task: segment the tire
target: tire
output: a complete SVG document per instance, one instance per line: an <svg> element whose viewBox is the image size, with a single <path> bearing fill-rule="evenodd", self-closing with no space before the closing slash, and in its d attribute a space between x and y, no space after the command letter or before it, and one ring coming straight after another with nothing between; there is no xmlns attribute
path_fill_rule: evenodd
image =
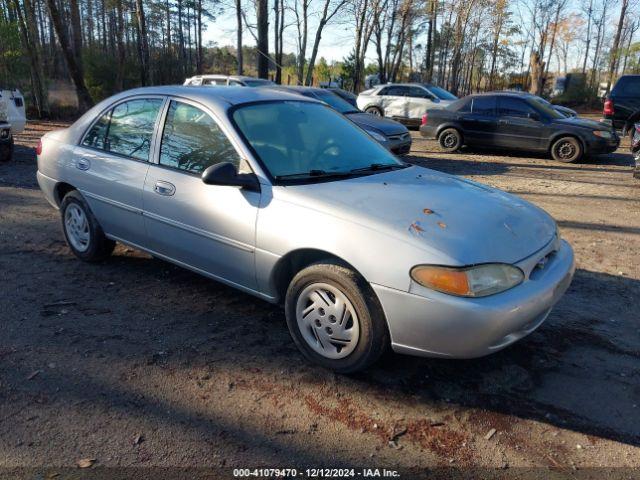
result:
<svg viewBox="0 0 640 480"><path fill-rule="evenodd" d="M365 112L375 116L380 116L380 117L384 116L383 111L378 107L374 106L370 106L365 109Z"/></svg>
<svg viewBox="0 0 640 480"><path fill-rule="evenodd" d="M554 160L564 163L572 163L581 159L584 153L582 145L580 141L574 137L562 137L554 142L551 148L551 155Z"/></svg>
<svg viewBox="0 0 640 480"><path fill-rule="evenodd" d="M14 148L14 141L12 137L11 140L7 143L0 145L0 163L8 162L12 159Z"/></svg>
<svg viewBox="0 0 640 480"><path fill-rule="evenodd" d="M370 286L362 277L343 264L329 260L313 264L298 272L292 280L288 288L285 301L286 320L291 335L296 345L306 358L323 367L339 373L347 374L363 370L375 362L386 349L389 343L389 337L382 307ZM317 301L308 298L315 297Z"/></svg>
<svg viewBox="0 0 640 480"><path fill-rule="evenodd" d="M73 190L65 195L60 207L62 228L68 245L75 256L86 262L100 262L112 254L116 242L107 238L83 197L79 192Z"/></svg>
<svg viewBox="0 0 640 480"><path fill-rule="evenodd" d="M453 128L447 128L440 133L438 137L438 141L441 148L445 151L450 153L454 152L458 150L462 147L463 142L462 135L457 129Z"/></svg>

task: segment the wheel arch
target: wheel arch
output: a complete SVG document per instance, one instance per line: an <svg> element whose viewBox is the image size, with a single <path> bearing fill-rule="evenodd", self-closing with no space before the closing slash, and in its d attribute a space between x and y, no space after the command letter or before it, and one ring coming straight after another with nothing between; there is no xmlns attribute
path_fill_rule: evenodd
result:
<svg viewBox="0 0 640 480"><path fill-rule="evenodd" d="M365 278L353 265L337 255L326 250L311 248L300 248L287 253L279 259L273 268L270 282L276 293L278 304L283 302L289 285L294 276L303 269L312 264L324 260L331 260L342 264L352 270L363 278Z"/></svg>
<svg viewBox="0 0 640 480"><path fill-rule="evenodd" d="M549 139L547 146L547 152L551 155L551 149L555 142L561 138L568 137L574 138L579 141L583 151L582 154L586 156L587 150L587 146L585 140L578 134L574 132L561 131L559 132L555 132Z"/></svg>
<svg viewBox="0 0 640 480"><path fill-rule="evenodd" d="M456 129L460 134L464 142L465 137L464 132L459 124L455 122L445 122L437 127L436 132L436 139L438 138L443 131L447 129L452 128Z"/></svg>
<svg viewBox="0 0 640 480"><path fill-rule="evenodd" d="M64 182L58 182L54 188L54 199L58 207L60 207L64 198L68 193L72 191L77 190L74 186L68 183Z"/></svg>

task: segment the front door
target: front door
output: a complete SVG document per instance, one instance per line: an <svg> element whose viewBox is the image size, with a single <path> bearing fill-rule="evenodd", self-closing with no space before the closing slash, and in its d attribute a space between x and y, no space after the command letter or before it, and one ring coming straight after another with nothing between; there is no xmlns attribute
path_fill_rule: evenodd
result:
<svg viewBox="0 0 640 480"><path fill-rule="evenodd" d="M230 162L241 169L240 156L211 115L198 105L172 99L166 110L156 163L151 165L145 181L143 197L145 225L149 236L149 246L154 252L214 277L252 290L256 288L254 257L255 230L260 194L235 187L207 185L202 182L201 175L206 168L219 162Z"/></svg>
<svg viewBox="0 0 640 480"><path fill-rule="evenodd" d="M404 118L406 109L406 100L404 87L395 85L391 85L383 88L378 95L381 96L381 104L383 108L384 114L387 117L395 117Z"/></svg>
<svg viewBox="0 0 640 480"><path fill-rule="evenodd" d="M539 112L531 105L523 99L510 96L500 96L497 101L498 121L496 133L497 144L501 147L528 150L536 150L542 148L544 144L543 140L544 128Z"/></svg>
<svg viewBox="0 0 640 480"><path fill-rule="evenodd" d="M142 193L145 179L149 166L149 160L156 122L164 100L163 96L150 98L137 98L121 102L100 116L87 132L79 145L74 148L73 152L70 182L80 190L103 229L110 236L138 245L144 246L147 239L142 220Z"/></svg>

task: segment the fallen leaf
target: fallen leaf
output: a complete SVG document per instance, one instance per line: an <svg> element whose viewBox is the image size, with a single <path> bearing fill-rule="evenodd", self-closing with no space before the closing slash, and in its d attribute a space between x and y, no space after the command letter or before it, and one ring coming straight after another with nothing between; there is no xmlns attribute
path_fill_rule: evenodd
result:
<svg viewBox="0 0 640 480"><path fill-rule="evenodd" d="M439 222L437 223L439 227L444 229L445 228L448 226L446 224L442 222Z"/></svg>
<svg viewBox="0 0 640 480"><path fill-rule="evenodd" d="M429 215L434 213L434 211L428 208L425 208L423 211L424 214Z"/></svg>
<svg viewBox="0 0 640 480"><path fill-rule="evenodd" d="M134 437L133 443L134 445L138 445L145 441L144 435L140 434Z"/></svg>
<svg viewBox="0 0 640 480"><path fill-rule="evenodd" d="M79 468L88 468L92 467L96 460L97 459L91 458L85 458L77 461L77 464Z"/></svg>
<svg viewBox="0 0 640 480"><path fill-rule="evenodd" d="M496 433L496 429L495 428L491 428L493 429L489 430L485 436L486 441L487 440L490 440L495 434Z"/></svg>

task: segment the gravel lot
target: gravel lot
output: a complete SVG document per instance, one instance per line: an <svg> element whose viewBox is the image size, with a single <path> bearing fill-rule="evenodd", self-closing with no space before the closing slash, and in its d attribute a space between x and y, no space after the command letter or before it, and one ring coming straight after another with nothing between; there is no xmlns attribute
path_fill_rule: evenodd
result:
<svg viewBox="0 0 640 480"><path fill-rule="evenodd" d="M434 142L424 141L414 132L414 146L409 161L492 185L522 196L552 213L577 255L577 273L572 286L542 327L524 340L495 355L478 360L452 361L414 358L390 354L368 372L352 377L338 376L305 363L289 338L282 309L120 245L112 258L100 266L78 262L65 246L57 212L46 203L35 182L35 142L46 130L63 125L51 123L33 124L17 140L16 160L0 166L0 276L4 290L0 297L0 467L31 467L50 472L76 465L79 459L94 459L93 467L213 467L228 475L234 467L350 466L400 468L410 479L433 467L540 467L579 469L606 466L640 467L640 183L633 179L628 148L574 166L494 152L441 153Z"/></svg>

